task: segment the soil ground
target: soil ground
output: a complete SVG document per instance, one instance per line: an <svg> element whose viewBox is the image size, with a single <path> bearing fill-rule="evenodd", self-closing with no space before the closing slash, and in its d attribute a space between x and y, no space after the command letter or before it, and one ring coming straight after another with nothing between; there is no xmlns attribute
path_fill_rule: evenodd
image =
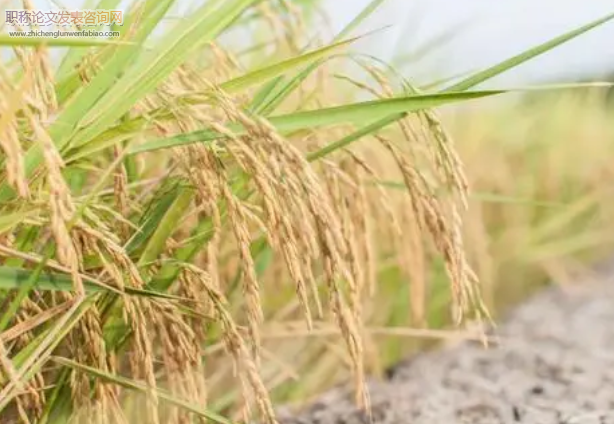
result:
<svg viewBox="0 0 614 424"><path fill-rule="evenodd" d="M370 381L369 386L372 405L372 423L379 424L448 424L460 423L483 424L517 423L528 424L614 424L614 272L608 272L612 276L572 286L550 288L532 298L514 310L495 332L501 339L497 345L486 349L479 343L467 342L411 358L391 369L386 381ZM280 423L287 424L368 424L369 417L354 406L351 390L338 387L297 413L280 410Z"/></svg>

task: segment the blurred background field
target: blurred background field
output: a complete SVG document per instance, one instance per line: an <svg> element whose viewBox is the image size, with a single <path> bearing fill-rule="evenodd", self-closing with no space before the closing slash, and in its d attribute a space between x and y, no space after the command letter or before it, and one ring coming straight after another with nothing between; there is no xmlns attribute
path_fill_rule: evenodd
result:
<svg viewBox="0 0 614 424"><path fill-rule="evenodd" d="M524 50L601 17L602 8L545 36L466 63L478 69L446 63L448 43L462 31L451 23L408 56L378 23L365 25L372 10L360 8L348 19L321 24L327 13L342 13L315 2L220 0L190 4L170 1L100 2L106 7L121 3L134 22L118 30L135 44L82 45L68 42L57 49L2 38L0 125L3 136L0 179L0 348L0 416L29 416L33 422L57 422L82 409L88 414L100 407L125 407L127 416L144 411L167 422L189 422L197 417L242 419L246 402L270 421L267 390L274 405L300 405L333 385L353 379L360 385L363 367L367 376L382 377L389 366L410 355L464 338L480 339L478 320L470 314L461 328L454 325L460 300L475 283L464 257L477 275L483 301L496 322L510 308L547 284L572 284L614 252L612 144L614 140L613 107L607 85L527 90L529 85L607 80L607 60L592 68L560 73L551 60L546 74L518 73L526 62L536 70L548 54L567 48L561 39L545 57L530 49L524 58L505 62L494 72L479 72ZM383 127L371 127L391 111L402 113ZM77 297L80 279L99 286ZM513 93L467 92L484 86L504 91L513 85ZM463 211L464 176L469 183L468 210ZM588 36L613 27L608 17ZM378 51L382 39L393 50ZM412 27L394 30L409 37ZM455 283L467 284L454 297Z"/></svg>

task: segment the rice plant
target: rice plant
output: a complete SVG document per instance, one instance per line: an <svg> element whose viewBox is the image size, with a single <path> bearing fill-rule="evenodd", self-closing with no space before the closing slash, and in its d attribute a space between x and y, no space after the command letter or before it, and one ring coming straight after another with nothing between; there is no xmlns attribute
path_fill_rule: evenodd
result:
<svg viewBox="0 0 614 424"><path fill-rule="evenodd" d="M364 381L377 355L363 316L379 306L369 299L386 289L384 281L391 262L406 280L412 324L428 333L427 268L437 262L449 287L450 318L459 324L466 319L489 320L477 279L466 256L461 224L468 202L468 185L462 162L434 107L500 94L504 91L475 91L476 85L612 19L610 15L436 92L415 86L381 63L352 53L352 44L361 36L360 25L383 1L374 1L342 31L327 38L310 36L314 5L283 0L208 0L176 18L174 0L144 1L129 4L118 39L22 38L2 36L0 43L8 53L0 67L0 305L0 421L5 422L134 422L161 423L244 420L256 415L264 422L276 422L271 394L283 400L301 397L303 371L319 356L324 374L341 359L353 376L357 403L369 407ZM296 337L282 358L272 350L277 338ZM302 334L322 337L317 345L303 343ZM117 1L100 0L97 9L115 8ZM403 190L387 190L390 180L402 184Z"/></svg>

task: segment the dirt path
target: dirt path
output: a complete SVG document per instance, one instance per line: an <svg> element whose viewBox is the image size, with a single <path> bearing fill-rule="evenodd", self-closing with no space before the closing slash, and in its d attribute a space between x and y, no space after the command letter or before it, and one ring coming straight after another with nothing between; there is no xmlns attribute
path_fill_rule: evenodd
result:
<svg viewBox="0 0 614 424"><path fill-rule="evenodd" d="M568 288L552 288L536 296L515 310L504 324L500 325L497 332L501 337L501 345L486 350L476 343L467 343L451 348L418 356L393 368L389 381L370 383L374 424L451 424L460 423L483 424L516 423L539 424L614 424L614 279L605 279L601 281ZM334 389L296 416L280 416L281 424L365 424L369 422L365 414L354 408L349 392Z"/></svg>

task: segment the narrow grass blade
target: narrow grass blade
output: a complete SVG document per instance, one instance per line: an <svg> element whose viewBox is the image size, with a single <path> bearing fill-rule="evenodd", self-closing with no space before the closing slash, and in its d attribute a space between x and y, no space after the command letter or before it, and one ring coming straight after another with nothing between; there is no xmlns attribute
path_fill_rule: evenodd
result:
<svg viewBox="0 0 614 424"><path fill-rule="evenodd" d="M11 230L21 223L23 223L23 220L29 218L36 216L40 212L36 209L32 210L25 210L13 213L5 214L0 216L0 235L7 232Z"/></svg>
<svg viewBox="0 0 614 424"><path fill-rule="evenodd" d="M287 132L346 123L362 123L376 120L391 114L404 112L408 113L440 106L447 104L490 96L502 93L503 91L494 90L488 91L457 93L435 94L402 97L362 102L310 111L306 111L270 118L270 122L282 132Z"/></svg>
<svg viewBox="0 0 614 424"><path fill-rule="evenodd" d="M190 263L195 257L211 239L214 233L214 225L211 219L204 219L199 222L194 229L189 241L179 248L174 253L174 261L165 263L156 275L150 281L147 287L157 291L166 291L176 279L182 268L181 263ZM232 192L237 193L237 197L244 199L248 198L251 192L247 192L238 181L232 185ZM227 212L225 203L220 203L220 214L223 220Z"/></svg>
<svg viewBox="0 0 614 424"><path fill-rule="evenodd" d="M373 123L365 126L357 130L337 141L329 144L314 152L307 155L307 159L310 161L315 161L327 156L332 153L347 146L363 137L373 133L400 119L405 114L395 114L384 118Z"/></svg>
<svg viewBox="0 0 614 424"><path fill-rule="evenodd" d="M583 251L588 251L593 249L607 247L611 246L614 241L614 235L610 231L594 230L591 232L586 232L570 237L566 236L561 238L549 240L525 252L519 252L523 260L527 262L543 262L557 258L565 258Z"/></svg>
<svg viewBox="0 0 614 424"><path fill-rule="evenodd" d="M614 13L554 39L535 48L513 57L493 67L472 76L446 89L441 93L462 92L507 70L519 65L531 59L536 56L554 48L561 44L574 38L614 18ZM336 142L324 147L323 149L310 155L312 160L322 157L360 138L397 121L406 116L406 112L384 118L380 121L366 126ZM554 87L542 87L542 89L549 89Z"/></svg>
<svg viewBox="0 0 614 424"><path fill-rule="evenodd" d="M340 40L344 38L349 35L357 28L383 4L387 0L372 0L354 19L339 32L335 38L335 40Z"/></svg>
<svg viewBox="0 0 614 424"><path fill-rule="evenodd" d="M614 19L614 12L602 18L596 20L588 24L568 32L538 46L528 50L495 65L449 87L444 91L449 92L463 91L471 88L504 72L553 49L613 19Z"/></svg>
<svg viewBox="0 0 614 424"><path fill-rule="evenodd" d="M310 111L299 112L285 115L270 117L268 121L282 133L289 133L294 131L347 123L352 123L372 122L392 114L413 112L440 106L451 103L499 94L504 91L493 90L474 92L452 93L412 96L370 101ZM130 149L128 154L133 154L200 142L204 142L224 138L222 134L209 130L203 130L148 142ZM238 135L245 134L245 129L237 123L228 127Z"/></svg>
<svg viewBox="0 0 614 424"><path fill-rule="evenodd" d="M194 236L189 243L179 248L174 254L175 261L169 263L165 263L160 270L150 281L147 287L156 291L165 291L175 280L181 271L181 267L180 263L189 263L203 247L210 241L213 234L213 223L209 220L202 220L197 226L193 232Z"/></svg>
<svg viewBox="0 0 614 424"><path fill-rule="evenodd" d="M284 84L284 77L274 81L274 84L264 87L255 97L250 108L256 114L267 116L281 104L293 91L297 89L304 80L318 67L326 61L323 59L308 66Z"/></svg>
<svg viewBox="0 0 614 424"><path fill-rule="evenodd" d="M221 84L220 88L229 93L234 93L239 92L253 85L261 84L281 75L285 74L297 68L328 57L346 47L358 38L354 38L349 40L333 44L292 58L260 69L248 73L240 77L233 79Z"/></svg>
<svg viewBox="0 0 614 424"><path fill-rule="evenodd" d="M58 119L72 131L76 123L113 84L123 71L130 66L139 54L144 42L165 15L174 0L165 0L159 1L149 0L142 3L127 15L126 21L121 28L126 29L137 27L135 31L125 31L120 39L132 42L132 47L119 50L113 46L96 52L98 62L101 68L90 82L78 93L77 98L72 101ZM64 76L60 75L60 82L58 86L58 100L62 103L84 85L78 72L74 71ZM60 147L64 144L61 139L53 138ZM70 137L71 133L62 134L66 140Z"/></svg>
<svg viewBox="0 0 614 424"><path fill-rule="evenodd" d="M13 362L18 369L19 381L22 383L28 382L42 367L48 360L53 351L78 322L82 316L93 303L91 296L76 301L64 315L60 317L54 325L30 342L20 351L13 358ZM7 405L17 394L17 388L9 382L0 391L0 413Z"/></svg>
<svg viewBox="0 0 614 424"><path fill-rule="evenodd" d="M253 96L252 101L249 107L249 111L255 114L262 115L268 114L264 111L265 106L270 103L275 95L275 90L282 85L285 79L284 76L278 76L270 81L258 90Z"/></svg>
<svg viewBox="0 0 614 424"><path fill-rule="evenodd" d="M5 290L14 290L26 288L27 290L54 291L72 292L73 288L73 284L71 278L67 275L56 273L46 272L42 272L42 267L33 270L29 269L0 266L0 289ZM150 290L145 290L125 287L126 294L177 300L182 298ZM90 281L85 281L84 286L87 293L100 293L112 291L108 288ZM6 321L2 318L2 322Z"/></svg>
<svg viewBox="0 0 614 424"><path fill-rule="evenodd" d="M257 94L250 108L253 112L267 116L285 99L314 71L327 60L323 58L312 63L284 84L284 80L282 77L271 86L263 88L261 92ZM336 35L332 41L334 43L338 43L349 35L379 7L383 4L385 0L373 0L347 25Z"/></svg>
<svg viewBox="0 0 614 424"><path fill-rule="evenodd" d="M98 101L116 85L117 79L132 63L140 48L141 44L164 16L172 3L172 0L163 0L159 1L149 0L143 4L142 18L135 32L131 36L132 45L117 50L114 55L110 57L93 79L74 96L49 128L49 133L59 150L63 150L70 140L80 120L92 110ZM42 160L42 152L38 143L28 150L26 154L24 164L26 175L31 176ZM14 190L4 182L0 187L0 202L14 197ZM96 135L108 128L106 124ZM124 25L131 25L130 19Z"/></svg>
<svg viewBox="0 0 614 424"><path fill-rule="evenodd" d="M529 198L511 196L497 193L481 192L477 192L473 191L470 195L470 197L479 201L489 203L515 204L522 205L528 205L537 207L556 208L563 208L569 205L561 202L552 202ZM397 181L373 181L372 184L382 186L387 188L403 190L407 190L407 187L405 183Z"/></svg>
<svg viewBox="0 0 614 424"><path fill-rule="evenodd" d="M177 200L183 188L181 186L179 181L171 179L166 181L158 188L142 216L138 229L126 244L126 251L131 255L136 252L140 253L156 231L167 214Z"/></svg>
<svg viewBox="0 0 614 424"><path fill-rule="evenodd" d="M42 414L37 424L51 424L63 422L68 422L70 417L70 388L68 384L71 371L71 368L65 368L61 370L56 379L56 385L47 397L47 401Z"/></svg>
<svg viewBox="0 0 614 424"><path fill-rule="evenodd" d="M229 420L220 415L185 400L177 398L170 393L160 388L153 388L134 380L117 375L105 372L96 368L84 365L67 358L61 357L53 357L53 361L60 365L66 366L89 374L93 376L128 389L144 393L154 391L159 398L173 405L184 409L200 416L221 424L233 424Z"/></svg>
<svg viewBox="0 0 614 424"><path fill-rule="evenodd" d="M517 197L495 193L481 192L473 192L470 197L482 202L493 203L518 204L519 205L528 205L536 207L555 208L562 208L566 207L566 204L561 202L552 202L529 198Z"/></svg>
<svg viewBox="0 0 614 424"><path fill-rule="evenodd" d="M14 245L16 249L23 252L26 251L33 251L37 238L40 233L40 227L34 226L30 226L28 227L24 227L21 231L17 231ZM11 267L21 267L25 264L25 259L13 257L3 257L3 265Z"/></svg>
<svg viewBox="0 0 614 424"><path fill-rule="evenodd" d="M75 137L75 144L83 144L95 137L110 126L139 100L154 89L178 66L184 62L195 49L214 39L248 8L256 0L228 0L214 9L207 3L189 19L180 23L163 38L152 50L144 52L119 80L104 95L97 103L98 107L89 110L82 120L82 129Z"/></svg>
<svg viewBox="0 0 614 424"><path fill-rule="evenodd" d="M84 49L69 49L62 59L57 71L56 76L61 81L68 73L73 72L76 66L88 51ZM98 10L108 10L115 9L121 1L118 0L100 0L99 4L94 5L93 9ZM100 30L102 26L99 26L95 29Z"/></svg>
<svg viewBox="0 0 614 424"><path fill-rule="evenodd" d="M18 275L10 272L11 268L4 267L0 267L0 286L6 291L8 284L16 284L15 289L19 289L18 293L10 303L0 319L0 333L4 330L18 311L21 303L24 299L35 286L40 277L42 271L44 267L44 262L40 262L34 270L30 271L28 275ZM50 253L52 248L49 248L48 254ZM72 282L69 283L72 290Z"/></svg>
<svg viewBox="0 0 614 424"><path fill-rule="evenodd" d="M117 78L133 65L135 57L139 57L142 44L164 16L172 4L173 0L167 0L156 2L149 0L143 4L139 14L130 18L135 21L139 19L143 21L138 24L138 30L130 37L134 44L133 48L120 50L105 63L103 67L75 99L69 104L64 112L58 117L58 121L63 124L64 129L73 130L79 121L97 108L93 108L105 95L117 85ZM54 130L56 126L52 126L51 132L57 147L62 148L72 133L55 135ZM124 25L137 25L133 22L128 22Z"/></svg>
<svg viewBox="0 0 614 424"><path fill-rule="evenodd" d="M180 187L175 199L166 212L157 224L153 233L146 245L139 259L140 265L156 260L166 247L166 241L170 238L177 227L177 223L181 221L186 211L189 210L188 205L192 202L194 191L188 187Z"/></svg>
<svg viewBox="0 0 614 424"><path fill-rule="evenodd" d="M102 133L90 142L82 146L73 146L65 155L65 162L70 162L89 157L94 154L100 151L141 135L147 129L148 121L143 117L138 117L133 119L124 121L120 125L110 128Z"/></svg>

